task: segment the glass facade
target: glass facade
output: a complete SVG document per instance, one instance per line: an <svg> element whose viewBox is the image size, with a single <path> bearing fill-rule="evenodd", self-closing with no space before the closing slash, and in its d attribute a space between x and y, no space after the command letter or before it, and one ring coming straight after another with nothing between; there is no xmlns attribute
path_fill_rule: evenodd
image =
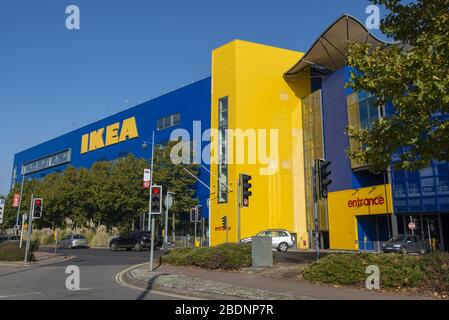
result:
<svg viewBox="0 0 449 320"><path fill-rule="evenodd" d="M375 96L366 93L365 91L353 93L347 96L348 122L349 126L356 129L362 128L363 129L370 129L377 120L384 115L384 108L379 108L375 102ZM350 150L352 151L361 150L363 146L360 142L350 139ZM367 167L367 163L361 163L355 160L351 160L351 167L354 169Z"/></svg>
<svg viewBox="0 0 449 320"><path fill-rule="evenodd" d="M325 158L324 152L324 148L322 110L322 105L321 90L318 90L306 97L302 101L303 131L304 153L305 183L306 210L307 220L307 227L308 231L314 230L314 219L313 178L313 163L315 159ZM325 200L319 200L318 205L319 227L321 231L328 231L327 205Z"/></svg>
<svg viewBox="0 0 449 320"><path fill-rule="evenodd" d="M219 100L218 126L219 134L218 140L219 148L219 155L218 174L220 181L218 181L218 203L228 203L228 191L227 187L228 181L228 138L227 134L228 126L228 113L229 101L228 97L224 97Z"/></svg>
<svg viewBox="0 0 449 320"><path fill-rule="evenodd" d="M429 167L419 171L399 171L393 170L392 174L393 186L393 194L396 213L417 212L432 212L449 211L449 163L434 161Z"/></svg>

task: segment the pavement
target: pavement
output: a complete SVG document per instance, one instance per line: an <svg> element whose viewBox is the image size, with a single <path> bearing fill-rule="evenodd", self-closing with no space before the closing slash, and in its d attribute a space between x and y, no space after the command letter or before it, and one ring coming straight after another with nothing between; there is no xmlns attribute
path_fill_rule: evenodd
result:
<svg viewBox="0 0 449 320"><path fill-rule="evenodd" d="M407 295L329 286L314 284L302 281L275 278L242 272L236 272L210 271L197 268L178 267L163 265L150 272L148 264L143 264L130 269L120 277L123 282L134 287L138 287L148 290L157 290L161 292L168 292L203 299L219 299L240 300L244 299L259 300L427 300L429 297Z"/></svg>
<svg viewBox="0 0 449 320"><path fill-rule="evenodd" d="M16 264L0 265L0 300L164 300L183 299L178 296L151 292L137 288L131 288L121 283L117 282L116 277L120 272L132 266L149 261L149 251L122 251L112 252L107 249L77 249L73 250L57 250L60 256L73 256L70 260L55 261L51 264L37 264L24 265ZM80 272L80 290L73 291L66 289L66 281L69 276L66 272L67 267L72 265L77 266ZM55 248L44 248L40 249L39 255L49 257ZM156 262L161 252L155 251Z"/></svg>

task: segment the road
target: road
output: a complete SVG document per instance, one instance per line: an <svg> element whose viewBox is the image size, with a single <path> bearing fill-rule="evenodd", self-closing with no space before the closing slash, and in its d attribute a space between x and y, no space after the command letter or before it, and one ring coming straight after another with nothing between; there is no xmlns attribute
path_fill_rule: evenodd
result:
<svg viewBox="0 0 449 320"><path fill-rule="evenodd" d="M23 300L156 300L175 299L172 297L129 288L117 283L116 275L129 267L149 261L149 251L136 252L132 251L122 251L112 252L106 249L76 249L74 250L59 250L59 251L76 257L75 258L61 263L47 266L27 268L0 267L0 300L16 299ZM70 275L66 273L66 268L72 264L80 268L80 291L71 291L66 288L66 279ZM155 251L155 262L160 255L161 251ZM41 250L52 250L45 248Z"/></svg>

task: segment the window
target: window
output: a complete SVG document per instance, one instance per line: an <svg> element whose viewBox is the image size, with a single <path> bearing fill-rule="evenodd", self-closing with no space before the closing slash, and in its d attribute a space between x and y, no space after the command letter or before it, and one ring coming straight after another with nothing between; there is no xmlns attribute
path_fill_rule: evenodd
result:
<svg viewBox="0 0 449 320"><path fill-rule="evenodd" d="M29 174L65 164L71 162L71 151L70 149L63 152L58 153L41 159L25 164L22 169L22 173Z"/></svg>
<svg viewBox="0 0 449 320"><path fill-rule="evenodd" d="M228 97L224 97L219 100L218 121L218 126L219 134L218 141L219 151L218 174L219 178L218 185L218 203L227 203L228 201L228 160L228 138L227 134L228 124Z"/></svg>
<svg viewBox="0 0 449 320"><path fill-rule="evenodd" d="M313 184L312 180L313 174L313 163L315 159L325 158L324 149L323 129L322 106L322 101L321 90L318 90L302 99L302 121L303 129L304 159L305 193L307 225L307 230L314 230L315 226L314 220L313 193ZM318 206L319 226L320 230L328 230L328 222L326 201L319 199Z"/></svg>
<svg viewBox="0 0 449 320"><path fill-rule="evenodd" d="M370 129L379 118L385 115L385 106L379 107L376 104L376 97L365 92L357 92L347 96L348 126L357 129ZM356 151L362 149L363 147L360 142L350 139L350 151ZM351 160L351 166L353 169L362 168L369 165L366 163L361 163L355 160Z"/></svg>
<svg viewBox="0 0 449 320"><path fill-rule="evenodd" d="M180 113L177 113L157 120L157 129L158 131L162 130L175 126L180 125L181 121L181 117Z"/></svg>

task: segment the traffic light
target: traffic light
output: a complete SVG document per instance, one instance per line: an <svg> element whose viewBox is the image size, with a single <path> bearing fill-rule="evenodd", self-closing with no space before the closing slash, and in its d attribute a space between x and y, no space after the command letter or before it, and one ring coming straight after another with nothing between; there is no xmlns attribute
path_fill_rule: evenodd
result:
<svg viewBox="0 0 449 320"><path fill-rule="evenodd" d="M245 174L241 174L240 176L241 186L241 206L244 207L249 207L249 199L251 195L252 197L252 193L250 190L252 186L250 182L252 178L251 176Z"/></svg>
<svg viewBox="0 0 449 320"><path fill-rule="evenodd" d="M225 230L227 229L227 216L225 216L221 218L222 222L222 229Z"/></svg>
<svg viewBox="0 0 449 320"><path fill-rule="evenodd" d="M328 197L328 187L332 182L332 180L328 179L329 175L332 173L329 169L330 165L331 165L331 161L327 161L323 159L319 159L321 160L318 160L318 186L319 190L318 195L320 199L327 199Z"/></svg>
<svg viewBox="0 0 449 320"><path fill-rule="evenodd" d="M162 212L162 186L153 186L151 189L151 214L161 214Z"/></svg>
<svg viewBox="0 0 449 320"><path fill-rule="evenodd" d="M35 198L34 201L33 209L33 213L32 217L35 219L38 219L42 217L43 199L41 198Z"/></svg>

